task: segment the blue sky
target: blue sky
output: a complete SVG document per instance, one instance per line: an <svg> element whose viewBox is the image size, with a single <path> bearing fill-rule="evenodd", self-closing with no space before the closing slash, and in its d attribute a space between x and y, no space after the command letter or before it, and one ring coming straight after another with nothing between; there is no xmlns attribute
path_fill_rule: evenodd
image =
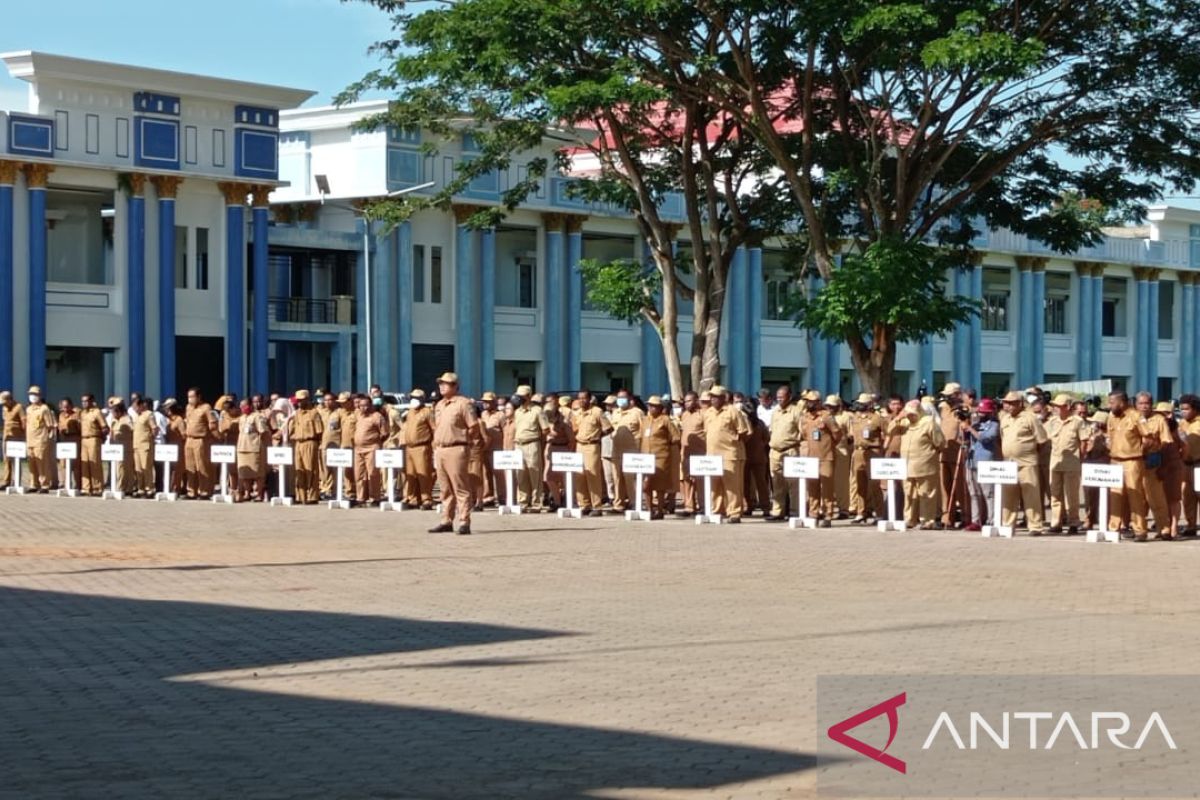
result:
<svg viewBox="0 0 1200 800"><path fill-rule="evenodd" d="M0 52L30 50L308 89L318 92L306 105L327 104L334 94L378 64L366 51L373 42L390 36L390 23L384 12L357 0L345 3L334 0L80 0L52 0L48 2L4 2L0 30ZM5 70L0 68L0 108L26 108L27 83L10 78Z"/></svg>

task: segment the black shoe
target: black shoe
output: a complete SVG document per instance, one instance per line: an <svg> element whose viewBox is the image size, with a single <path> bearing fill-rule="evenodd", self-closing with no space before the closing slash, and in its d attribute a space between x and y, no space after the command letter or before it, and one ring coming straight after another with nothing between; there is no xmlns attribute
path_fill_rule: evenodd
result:
<svg viewBox="0 0 1200 800"><path fill-rule="evenodd" d="M459 535L471 535L471 530L469 525L462 525L458 527L456 533Z"/></svg>
<svg viewBox="0 0 1200 800"><path fill-rule="evenodd" d="M735 516L728 518L727 523L730 524L740 524L742 520L740 516Z"/></svg>
<svg viewBox="0 0 1200 800"><path fill-rule="evenodd" d="M453 526L449 523L442 523L432 528L428 529L428 533L444 533L453 531Z"/></svg>

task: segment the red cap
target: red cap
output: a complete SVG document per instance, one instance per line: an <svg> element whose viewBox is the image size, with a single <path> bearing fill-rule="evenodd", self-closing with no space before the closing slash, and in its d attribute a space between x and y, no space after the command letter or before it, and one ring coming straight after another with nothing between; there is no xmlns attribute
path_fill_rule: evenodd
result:
<svg viewBox="0 0 1200 800"><path fill-rule="evenodd" d="M978 404L978 411L981 413L995 413L995 402L990 398L985 398Z"/></svg>

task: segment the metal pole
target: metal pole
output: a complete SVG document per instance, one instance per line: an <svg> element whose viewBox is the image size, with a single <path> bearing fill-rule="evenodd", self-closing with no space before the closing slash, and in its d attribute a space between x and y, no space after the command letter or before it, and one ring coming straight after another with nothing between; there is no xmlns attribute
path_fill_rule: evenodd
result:
<svg viewBox="0 0 1200 800"><path fill-rule="evenodd" d="M364 251L365 279L364 291L366 310L365 318L366 322L365 336L366 340L366 363L367 387L373 385L373 318L371 300L371 275L369 238L371 223L369 216L363 215L364 225Z"/></svg>

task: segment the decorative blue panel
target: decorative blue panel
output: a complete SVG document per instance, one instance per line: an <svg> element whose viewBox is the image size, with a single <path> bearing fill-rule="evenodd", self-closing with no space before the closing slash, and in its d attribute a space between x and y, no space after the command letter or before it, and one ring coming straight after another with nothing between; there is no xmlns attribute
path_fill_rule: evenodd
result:
<svg viewBox="0 0 1200 800"><path fill-rule="evenodd" d="M165 169L178 169L180 165L180 126L178 121L158 119L138 116L134 120L134 163L138 166Z"/></svg>
<svg viewBox="0 0 1200 800"><path fill-rule="evenodd" d="M52 158L54 154L54 123L52 119L30 115L13 113L8 116L8 153L15 154Z"/></svg>
<svg viewBox="0 0 1200 800"><path fill-rule="evenodd" d="M180 97L149 92L135 92L134 97L134 107L137 112L146 113L179 116L181 112L181 102Z"/></svg>
<svg viewBox="0 0 1200 800"><path fill-rule="evenodd" d="M273 179L278 178L278 134L271 132L242 128L236 128L235 133L235 174L240 176Z"/></svg>
<svg viewBox="0 0 1200 800"><path fill-rule="evenodd" d="M274 128L278 126L278 110L269 108L240 105L235 107L235 122L240 125L250 125Z"/></svg>
<svg viewBox="0 0 1200 800"><path fill-rule="evenodd" d="M412 127L408 126L396 127L389 126L387 130L388 137L388 141L392 143L411 145L420 145L422 141L421 131L419 127Z"/></svg>
<svg viewBox="0 0 1200 800"><path fill-rule="evenodd" d="M423 182L423 158L419 152L392 148L387 151L387 177L389 189L416 185Z"/></svg>

